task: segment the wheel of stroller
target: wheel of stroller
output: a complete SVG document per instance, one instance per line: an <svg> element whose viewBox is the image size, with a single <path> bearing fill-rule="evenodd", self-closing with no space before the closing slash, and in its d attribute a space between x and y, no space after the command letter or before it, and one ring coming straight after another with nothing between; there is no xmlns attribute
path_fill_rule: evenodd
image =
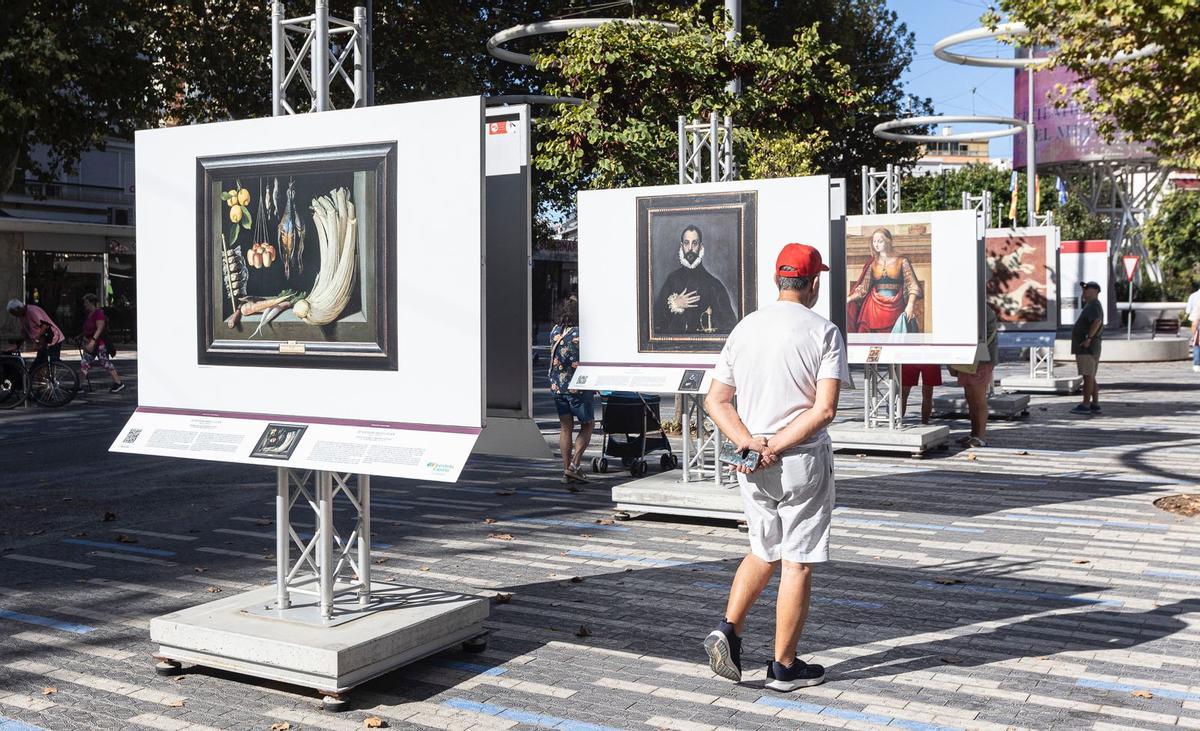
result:
<svg viewBox="0 0 1200 731"><path fill-rule="evenodd" d="M648 466L644 459L640 458L633 460L630 466L630 472L633 477L641 477L646 475L648 470Z"/></svg>
<svg viewBox="0 0 1200 731"><path fill-rule="evenodd" d="M598 457L593 457L591 463L593 473L600 473L600 461Z"/></svg>
<svg viewBox="0 0 1200 731"><path fill-rule="evenodd" d="M644 459L639 461L638 470L638 477L644 477L648 472L648 464Z"/></svg>
<svg viewBox="0 0 1200 731"><path fill-rule="evenodd" d="M680 467L680 460L678 456L672 453L671 458L674 468L677 469Z"/></svg>
<svg viewBox="0 0 1200 731"><path fill-rule="evenodd" d="M672 455L667 454L663 454L660 459L660 468L662 472L670 471L674 466L672 458Z"/></svg>
<svg viewBox="0 0 1200 731"><path fill-rule="evenodd" d="M607 473L609 468L609 461L605 458L599 458L599 472L603 473Z"/></svg>

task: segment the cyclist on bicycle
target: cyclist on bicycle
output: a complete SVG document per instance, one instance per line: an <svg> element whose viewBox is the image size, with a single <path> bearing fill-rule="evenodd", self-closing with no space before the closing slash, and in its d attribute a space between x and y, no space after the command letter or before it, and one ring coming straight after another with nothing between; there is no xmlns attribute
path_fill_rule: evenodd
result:
<svg viewBox="0 0 1200 731"><path fill-rule="evenodd" d="M25 337L37 346L37 353L30 372L46 361L59 361L64 337L61 331L45 311L37 305L27 304L18 299L11 299L7 305L8 312L19 321Z"/></svg>

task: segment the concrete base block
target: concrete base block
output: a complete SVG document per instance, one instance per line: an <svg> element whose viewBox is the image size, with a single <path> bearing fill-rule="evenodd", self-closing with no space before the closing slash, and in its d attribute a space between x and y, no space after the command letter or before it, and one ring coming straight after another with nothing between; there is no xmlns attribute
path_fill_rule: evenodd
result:
<svg viewBox="0 0 1200 731"><path fill-rule="evenodd" d="M1165 337L1153 338L1141 336L1126 341L1124 331L1105 332L1101 352L1101 363L1114 362L1159 362L1188 359L1190 352L1189 340L1182 337ZM1056 340L1055 344L1054 357L1056 361L1074 362L1075 358L1071 353L1071 341L1067 340Z"/></svg>
<svg viewBox="0 0 1200 731"><path fill-rule="evenodd" d="M835 450L846 451L904 453L916 456L945 444L949 439L950 431L948 427L939 425L906 425L903 429L893 430L882 428L867 429L862 422L842 422L827 427Z"/></svg>
<svg viewBox="0 0 1200 731"><path fill-rule="evenodd" d="M325 693L341 693L392 670L485 634L483 623L489 615L489 601L485 598L401 585L374 582L371 591L380 599L348 621L344 613L336 623L316 624L311 621L314 598L292 593L294 607L283 611L274 610L276 587L267 587L154 618L150 624L151 640L159 645L158 659L194 664L317 689Z"/></svg>
<svg viewBox="0 0 1200 731"><path fill-rule="evenodd" d="M1027 415L1030 396L1023 394L995 394L988 398L988 406L989 418L994 419L1016 418ZM965 416L969 413L965 397L961 396L946 396L934 397L933 412L940 415L956 415Z"/></svg>
<svg viewBox="0 0 1200 731"><path fill-rule="evenodd" d="M612 488L612 498L618 510L631 513L642 513L717 518L741 521L744 517L739 488L736 482L718 487L710 479L699 482L684 483L680 478L681 472L676 469L618 485Z"/></svg>
<svg viewBox="0 0 1200 731"><path fill-rule="evenodd" d="M1009 376L1001 379L1000 387L1007 391L1017 393L1046 393L1069 394L1076 393L1081 390L1083 381L1082 376L1075 375L1071 376L1056 376L1052 378L1032 378L1028 376Z"/></svg>

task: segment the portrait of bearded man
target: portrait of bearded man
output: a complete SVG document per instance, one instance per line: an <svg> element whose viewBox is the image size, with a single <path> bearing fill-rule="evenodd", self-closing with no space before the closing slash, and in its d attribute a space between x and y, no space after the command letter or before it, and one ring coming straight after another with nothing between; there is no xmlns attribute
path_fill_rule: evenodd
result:
<svg viewBox="0 0 1200 731"><path fill-rule="evenodd" d="M705 268L703 234L696 225L688 225L681 233L678 253L679 267L670 273L656 295L653 304L653 317L654 329L658 334L677 335L704 333L728 334L737 322L738 318L727 290L723 283Z"/></svg>

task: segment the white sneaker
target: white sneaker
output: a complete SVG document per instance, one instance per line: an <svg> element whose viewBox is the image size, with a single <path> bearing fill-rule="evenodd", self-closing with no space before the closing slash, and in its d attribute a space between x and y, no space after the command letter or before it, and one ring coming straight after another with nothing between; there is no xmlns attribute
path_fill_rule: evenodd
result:
<svg viewBox="0 0 1200 731"><path fill-rule="evenodd" d="M1191 369L1195 372L1200 373L1200 365L1193 365Z"/></svg>

